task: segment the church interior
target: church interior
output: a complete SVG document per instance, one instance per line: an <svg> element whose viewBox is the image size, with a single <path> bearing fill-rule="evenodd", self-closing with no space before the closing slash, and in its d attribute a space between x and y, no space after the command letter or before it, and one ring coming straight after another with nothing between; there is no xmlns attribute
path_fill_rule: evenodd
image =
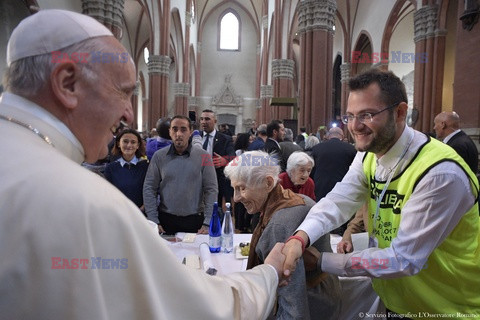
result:
<svg viewBox="0 0 480 320"><path fill-rule="evenodd" d="M1 0L0 6L0 75L5 67L7 41L12 31L23 18L44 9L64 9L83 13L93 17L108 27L127 49L136 66L138 78L136 91L132 99L136 122L131 125L139 131L148 132L160 117L183 114L196 121L203 109L212 109L217 115L218 123L226 123L236 133L248 131L254 121L258 124L280 119L296 133L301 126L314 133L319 126L342 126L339 116L345 112L348 95L347 79L369 68L379 68L392 71L405 82L409 100L409 125L425 133L432 133L435 115L443 111L456 111L461 117L461 127L478 145L480 128L480 34L479 30L480 1L476 0L67 0Z"/></svg>

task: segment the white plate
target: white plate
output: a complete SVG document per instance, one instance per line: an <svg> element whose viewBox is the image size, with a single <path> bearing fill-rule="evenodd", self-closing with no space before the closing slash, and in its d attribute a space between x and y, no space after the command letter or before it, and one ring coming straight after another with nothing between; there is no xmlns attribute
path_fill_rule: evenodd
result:
<svg viewBox="0 0 480 320"><path fill-rule="evenodd" d="M236 246L235 249L235 255L236 259L248 259L248 256L243 256L241 253L241 248L238 246Z"/></svg>

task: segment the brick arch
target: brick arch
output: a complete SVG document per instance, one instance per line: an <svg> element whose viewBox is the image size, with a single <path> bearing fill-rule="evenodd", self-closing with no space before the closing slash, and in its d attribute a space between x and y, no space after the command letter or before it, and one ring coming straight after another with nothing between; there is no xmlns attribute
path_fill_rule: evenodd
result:
<svg viewBox="0 0 480 320"><path fill-rule="evenodd" d="M410 0L397 0L397 1L392 9L388 18L386 24L382 38L381 47L381 51L379 52L386 54L387 60L389 57L389 49L390 41L394 31L395 27L399 21L400 18L404 13L407 10L412 6L416 9L416 1ZM405 3L410 3L404 8Z"/></svg>
<svg viewBox="0 0 480 320"><path fill-rule="evenodd" d="M370 53L373 49L372 44L372 38L370 34L365 30L362 30L359 35L355 44L353 52L357 52L359 51L363 53L364 52L366 48L370 47ZM352 76L353 76L359 73L359 68L358 68L361 63L355 63L352 58L352 68L351 66Z"/></svg>

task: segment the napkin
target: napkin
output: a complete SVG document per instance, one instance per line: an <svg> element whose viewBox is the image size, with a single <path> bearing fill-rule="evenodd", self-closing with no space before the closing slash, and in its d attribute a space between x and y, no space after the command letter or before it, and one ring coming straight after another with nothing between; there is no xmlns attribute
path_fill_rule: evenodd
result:
<svg viewBox="0 0 480 320"><path fill-rule="evenodd" d="M203 269L209 274L214 275L218 272L215 268L211 259L211 254L209 249L209 245L204 242L200 244L200 258L202 263Z"/></svg>

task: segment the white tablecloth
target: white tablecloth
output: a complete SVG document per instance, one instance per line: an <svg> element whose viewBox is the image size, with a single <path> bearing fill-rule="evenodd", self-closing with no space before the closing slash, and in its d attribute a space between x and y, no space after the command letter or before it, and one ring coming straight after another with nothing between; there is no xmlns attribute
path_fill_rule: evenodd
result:
<svg viewBox="0 0 480 320"><path fill-rule="evenodd" d="M367 277L339 277L342 290L342 310L339 319L351 320L352 319L382 319L381 315L385 314L385 309L379 298L371 286L371 279ZM211 254L211 260L218 272L217 274L226 274L246 269L247 259L236 259L235 250L231 253L217 253ZM176 242L169 242L170 248L181 262L187 255L196 255L200 256L199 245L204 242L208 243L208 235L196 235L194 243ZM249 242L252 234L234 234L234 247L238 246L240 242ZM336 246L341 238L333 234L331 237L332 250L336 253ZM184 234L178 234L178 239L180 242ZM199 265L202 266L201 260Z"/></svg>
<svg viewBox="0 0 480 320"><path fill-rule="evenodd" d="M226 274L234 272L246 270L247 259L237 259L235 256L235 250L231 253L211 253L211 259L218 272L217 274ZM181 261L188 255L200 255L199 247L201 243L206 242L208 245L208 235L201 235L199 234L195 236L195 240L193 243L177 242L169 242L170 247L179 260ZM234 234L234 248L238 246L240 242L249 242L251 238L251 234ZM183 238L183 234L177 234L179 239ZM201 261L200 265L202 265Z"/></svg>

